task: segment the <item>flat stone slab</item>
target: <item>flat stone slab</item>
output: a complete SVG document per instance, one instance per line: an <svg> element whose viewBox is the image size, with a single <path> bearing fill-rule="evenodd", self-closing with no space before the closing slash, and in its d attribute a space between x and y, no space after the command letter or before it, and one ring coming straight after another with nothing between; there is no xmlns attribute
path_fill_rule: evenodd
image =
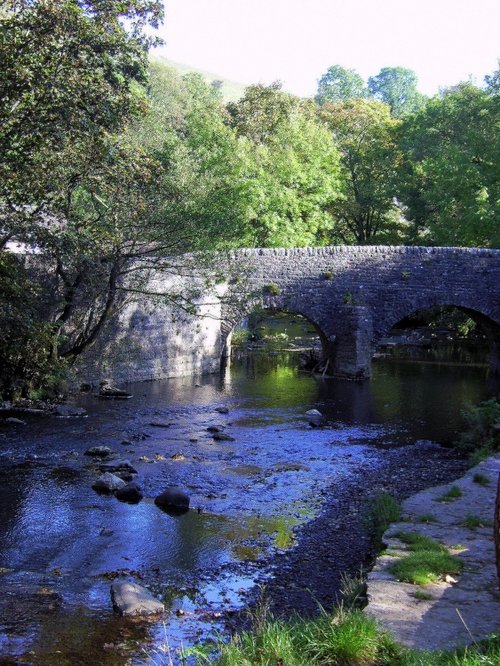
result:
<svg viewBox="0 0 500 666"><path fill-rule="evenodd" d="M391 525L382 538L389 553L378 558L376 565L368 577L368 605L365 611L391 632L398 643L417 649L450 649L480 640L500 630L500 590L496 569L493 524L497 481L500 470L500 455L484 461L453 483L425 490L409 498L402 506L408 521ZM398 531L418 532L442 543L463 562L463 572L450 580L422 586L397 581L388 569L398 556L407 555L407 547L395 536ZM453 486L459 487L463 495L450 502L437 501ZM474 529L465 527L462 523L469 515L479 518L487 526ZM491 481L485 486L473 482L473 476L478 473L486 477ZM421 600L414 595L423 592L430 598ZM418 521L433 515L433 522L423 523Z"/></svg>
<svg viewBox="0 0 500 666"><path fill-rule="evenodd" d="M127 581L117 581L111 585L111 597L114 610L122 616L142 616L155 615L164 613L165 609L164 604L155 598L146 588L142 587L135 583Z"/></svg>

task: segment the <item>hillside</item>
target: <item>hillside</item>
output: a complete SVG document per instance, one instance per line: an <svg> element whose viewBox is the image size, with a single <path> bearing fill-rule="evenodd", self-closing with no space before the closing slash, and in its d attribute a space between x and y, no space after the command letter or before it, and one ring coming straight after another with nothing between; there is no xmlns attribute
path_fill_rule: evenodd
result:
<svg viewBox="0 0 500 666"><path fill-rule="evenodd" d="M209 83L216 81L222 81L221 90L225 102L236 101L243 96L246 85L239 82L228 80L215 73L199 69L179 63L162 56L155 55L150 59L154 62L157 62L176 70L181 76L189 73L199 73Z"/></svg>

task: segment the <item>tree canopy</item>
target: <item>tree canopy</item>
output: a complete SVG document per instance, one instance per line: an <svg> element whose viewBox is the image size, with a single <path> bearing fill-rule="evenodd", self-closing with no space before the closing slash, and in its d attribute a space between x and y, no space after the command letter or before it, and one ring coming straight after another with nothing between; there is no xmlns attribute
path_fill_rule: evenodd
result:
<svg viewBox="0 0 500 666"><path fill-rule="evenodd" d="M460 85L429 101L419 113L406 117L402 126L400 143L405 159L399 175L399 196L407 207L406 215L414 226L414 242L445 245L498 247L500 240L500 170L498 158L500 151L500 95L484 91L469 83Z"/></svg>
<svg viewBox="0 0 500 666"><path fill-rule="evenodd" d="M375 99L388 104L394 117L400 117L405 114L414 112L423 106L424 96L418 92L417 85L417 77L414 71L406 68L398 67L383 67L377 76L373 76L368 79L368 88L371 94Z"/></svg>
<svg viewBox="0 0 500 666"><path fill-rule="evenodd" d="M239 103L229 105L230 121L240 137L246 139L247 153L247 179L250 187L249 214L245 243L250 245L282 247L312 245L326 242L332 221L326 210L339 195L339 154L331 135L317 120L314 105L283 92L278 83L271 86L251 85Z"/></svg>
<svg viewBox="0 0 500 666"><path fill-rule="evenodd" d="M318 83L316 98L317 104L322 105L328 102L334 102L367 97L369 93L367 88L361 76L355 70L345 68L339 65L330 66L320 79Z"/></svg>
<svg viewBox="0 0 500 666"><path fill-rule="evenodd" d="M400 157L396 147L394 131L399 122L391 118L389 107L381 102L363 99L354 99L341 102L326 104L320 109L320 117L330 130L341 152L342 196L333 203L330 210L334 222L331 239L345 243L366 244L376 242L398 243L402 241L403 226L400 212L394 204L392 182Z"/></svg>

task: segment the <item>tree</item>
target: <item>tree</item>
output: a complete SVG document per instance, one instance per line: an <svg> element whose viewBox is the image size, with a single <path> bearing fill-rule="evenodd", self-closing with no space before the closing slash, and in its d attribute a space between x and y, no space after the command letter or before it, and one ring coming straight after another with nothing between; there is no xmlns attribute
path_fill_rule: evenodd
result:
<svg viewBox="0 0 500 666"><path fill-rule="evenodd" d="M404 222L393 196L393 179L399 158L394 135L399 121L391 119L389 108L386 104L370 100L357 99L323 105L318 114L331 132L340 150L342 171L342 195L328 208L334 220L331 240L346 243L366 244L376 242L401 243L404 236Z"/></svg>
<svg viewBox="0 0 500 666"><path fill-rule="evenodd" d="M315 98L318 104L322 105L327 102L331 102L344 101L349 99L364 98L368 97L368 91L362 78L355 70L345 68L339 65L335 65L328 68L328 69L319 80L317 93Z"/></svg>
<svg viewBox="0 0 500 666"><path fill-rule="evenodd" d="M497 247L500 241L500 229L498 223L500 212L500 173L498 163L500 148L500 96L480 89L470 83L463 83L428 102L425 108L415 115L405 118L401 128L400 145L405 158L398 176L398 196L407 208L406 214L413 226L414 240L419 243L464 246Z"/></svg>
<svg viewBox="0 0 500 666"><path fill-rule="evenodd" d="M424 103L424 96L417 89L417 77L413 70L400 67L386 67L381 69L379 74L368 79L368 89L375 99L389 105L392 116L399 117L407 113L412 113L417 111Z"/></svg>
<svg viewBox="0 0 500 666"><path fill-rule="evenodd" d="M237 103L229 105L230 121L240 137L246 140L247 155L246 178L250 188L249 217L244 238L245 244L263 247L284 247L325 244L332 223L326 208L339 196L339 154L328 131L317 121L314 105L284 93L278 83L268 87L260 85L247 87L246 95Z"/></svg>
<svg viewBox="0 0 500 666"><path fill-rule="evenodd" d="M3 61L0 139L0 247L5 255L9 241L16 240L36 252L28 261L29 274L35 282L39 309L33 309L23 352L25 358L2 369L6 375L18 367L25 376L25 393L38 378L23 371L36 339L39 343L39 355L47 354L56 367L61 358L71 362L96 339L111 315L129 299L147 294L150 271L177 271L183 268L175 257L187 251L223 246L235 236L234 225L240 214L234 133L224 124L223 109L215 90L195 79L185 84L176 107L171 103L171 115L177 114L177 125L159 127L156 144L139 142L139 120L147 124L147 47L152 41L143 34L145 24L155 25L161 16L161 4L147 0L114 1L47 0L36 2L11 0L9 13L2 24L0 55ZM20 320L9 308L9 295L0 293L0 309L12 323ZM2 258L4 268L21 286L24 273ZM166 293L158 295L178 304L177 295ZM184 96L191 100L188 112L181 111ZM5 342L4 357L14 358L7 348L12 335Z"/></svg>

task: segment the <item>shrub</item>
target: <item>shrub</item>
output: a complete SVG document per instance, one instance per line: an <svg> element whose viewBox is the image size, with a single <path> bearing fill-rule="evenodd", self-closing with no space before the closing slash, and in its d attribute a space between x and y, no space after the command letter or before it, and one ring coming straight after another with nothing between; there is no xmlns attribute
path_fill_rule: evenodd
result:
<svg viewBox="0 0 500 666"><path fill-rule="evenodd" d="M497 426L500 422L500 405L496 399L490 399L462 413L467 425L466 430L461 434L457 442L457 446L460 451L469 456L471 465L475 465L483 459L500 451L500 431Z"/></svg>

